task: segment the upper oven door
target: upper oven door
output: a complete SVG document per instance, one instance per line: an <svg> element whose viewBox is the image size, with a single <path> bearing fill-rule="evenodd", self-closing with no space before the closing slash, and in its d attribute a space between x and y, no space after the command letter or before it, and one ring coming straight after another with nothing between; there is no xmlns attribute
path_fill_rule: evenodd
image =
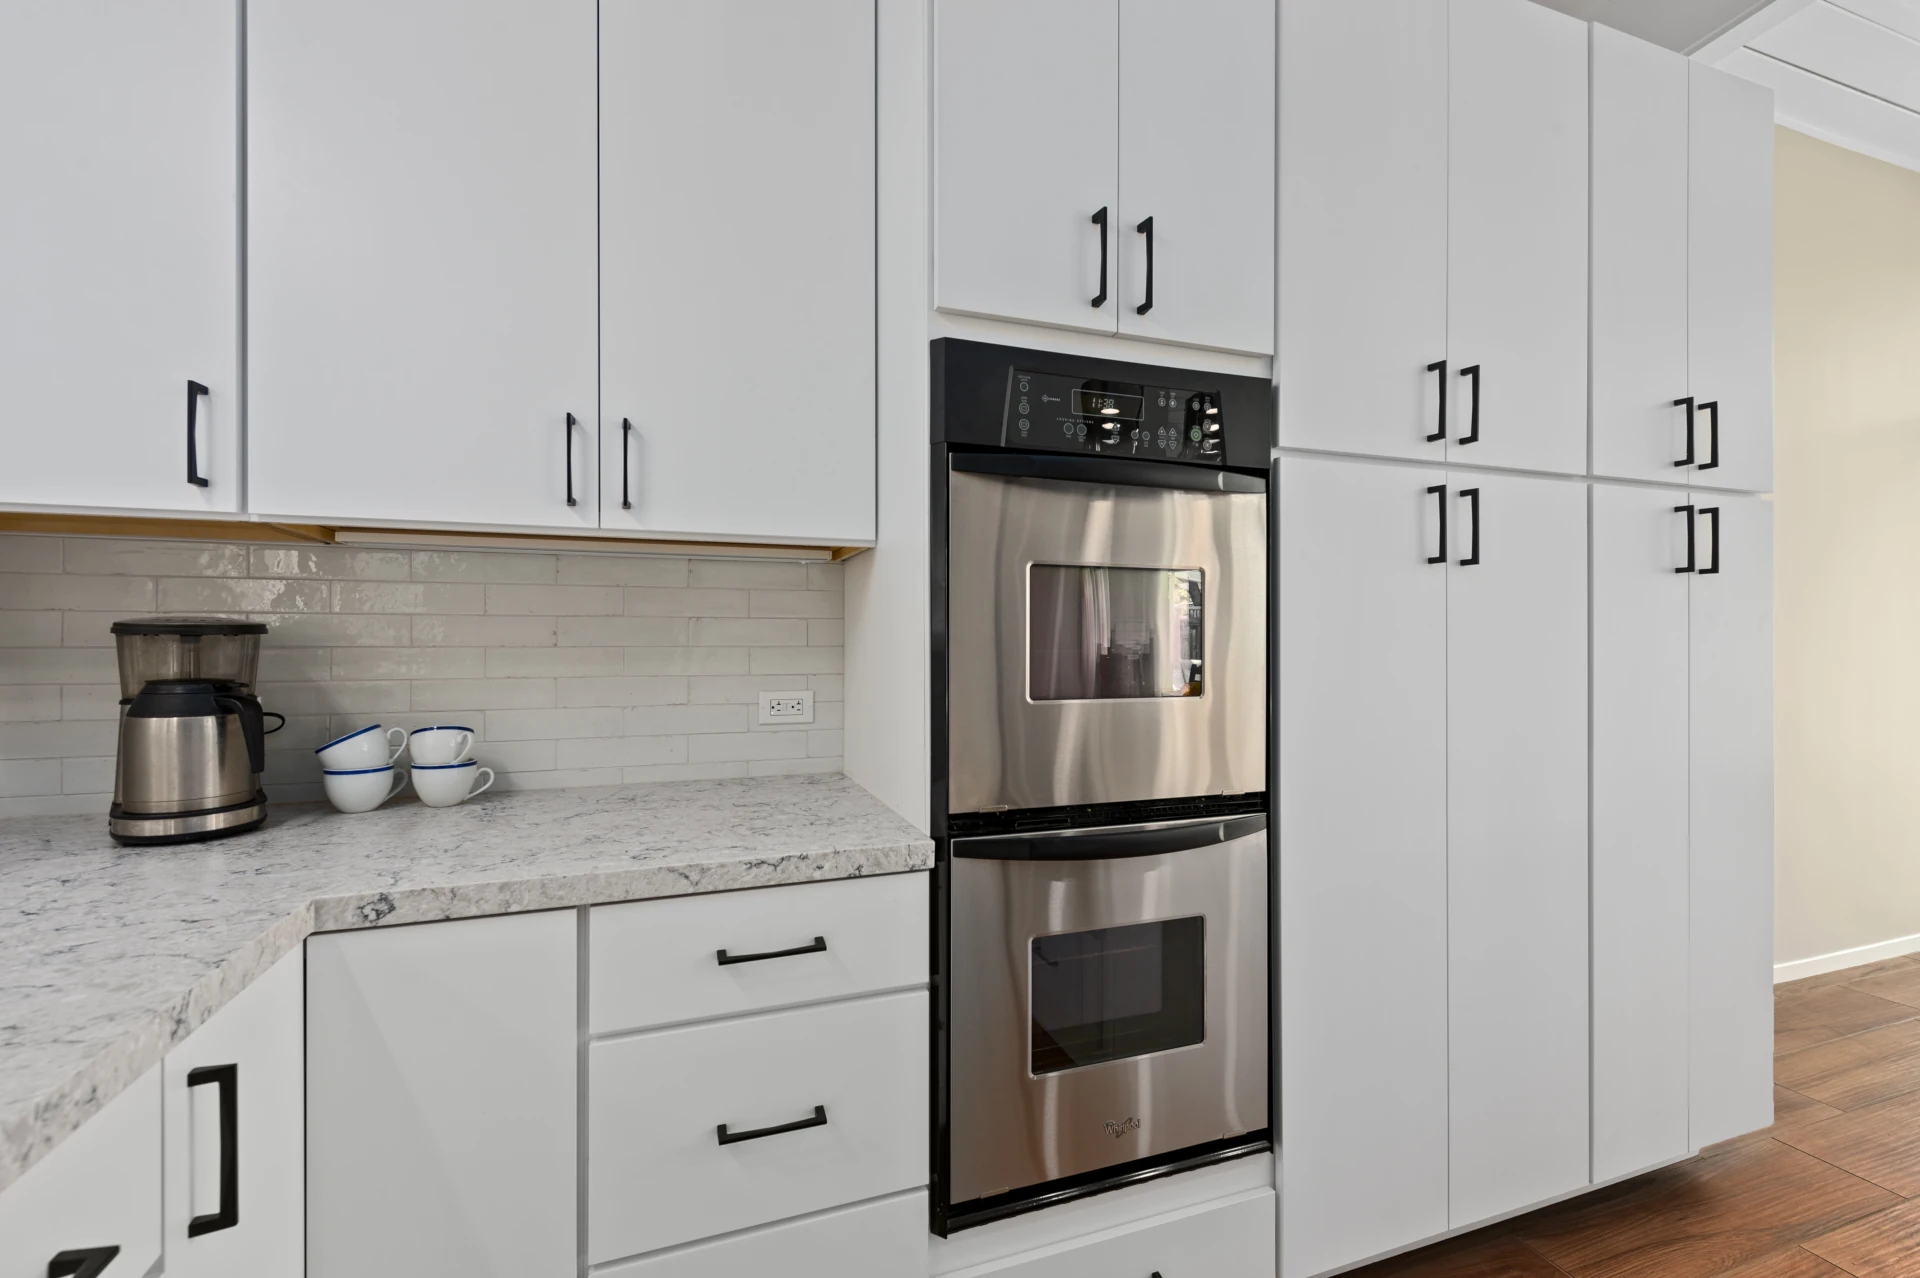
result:
<svg viewBox="0 0 1920 1278"><path fill-rule="evenodd" d="M1265 789L1267 508L1265 492L1212 491L972 472L958 454L949 475L948 628L949 813L1258 792ZM1204 482L1239 480L1211 471ZM1105 465L1130 470L1141 464L1116 461Z"/></svg>

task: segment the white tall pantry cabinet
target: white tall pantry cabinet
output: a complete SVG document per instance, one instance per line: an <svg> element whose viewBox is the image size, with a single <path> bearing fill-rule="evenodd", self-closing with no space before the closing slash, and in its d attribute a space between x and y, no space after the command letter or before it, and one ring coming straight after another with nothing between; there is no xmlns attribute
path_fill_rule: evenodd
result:
<svg viewBox="0 0 1920 1278"><path fill-rule="evenodd" d="M0 171L6 175L0 218L0 379L6 388L6 459L0 467L0 506L226 515L243 509L239 358L238 14L231 0L65 0L0 8Z"/></svg>
<svg viewBox="0 0 1920 1278"><path fill-rule="evenodd" d="M1277 683L1281 1274L1311 1278L1665 1163L1771 1122L1771 503L1771 107L1766 92L1669 52L1518 0L1281 0Z"/></svg>

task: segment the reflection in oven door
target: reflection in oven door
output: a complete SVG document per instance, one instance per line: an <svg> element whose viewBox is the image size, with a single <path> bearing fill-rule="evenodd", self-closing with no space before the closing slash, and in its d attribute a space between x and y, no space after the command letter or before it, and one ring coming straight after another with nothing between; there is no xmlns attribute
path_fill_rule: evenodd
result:
<svg viewBox="0 0 1920 1278"><path fill-rule="evenodd" d="M952 846L950 1202L971 1201L1263 1129L1268 1125L1267 842L1264 817L1175 823L1142 828L1165 848L1168 835L1191 829L1202 844L1154 854L1074 859L1090 836L1115 844L1117 831L1063 832L1027 838L1027 855L1059 859L1000 859L979 854L1006 839L955 840Z"/></svg>

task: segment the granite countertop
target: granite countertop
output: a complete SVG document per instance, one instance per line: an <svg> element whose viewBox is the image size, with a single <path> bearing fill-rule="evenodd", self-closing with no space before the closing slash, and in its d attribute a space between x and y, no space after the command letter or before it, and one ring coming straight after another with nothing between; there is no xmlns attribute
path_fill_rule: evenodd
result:
<svg viewBox="0 0 1920 1278"><path fill-rule="evenodd" d="M413 801L350 817L319 804L276 807L262 831L225 840L169 847L117 848L107 839L105 815L0 821L0 1190L11 1183L310 933L928 869L932 843L858 785L836 774L486 794L456 809L429 809Z"/></svg>

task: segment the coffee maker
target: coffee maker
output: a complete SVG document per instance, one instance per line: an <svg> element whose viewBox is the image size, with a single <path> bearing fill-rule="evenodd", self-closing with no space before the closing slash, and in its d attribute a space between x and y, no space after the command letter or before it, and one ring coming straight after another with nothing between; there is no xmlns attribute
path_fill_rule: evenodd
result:
<svg viewBox="0 0 1920 1278"><path fill-rule="evenodd" d="M283 726L285 717L264 711L253 690L264 623L202 617L157 617L116 621L111 627L117 650L122 697L114 798L109 817L109 833L117 843L139 845L185 842L240 833L260 827L267 814L266 797L261 787L269 716Z"/></svg>

